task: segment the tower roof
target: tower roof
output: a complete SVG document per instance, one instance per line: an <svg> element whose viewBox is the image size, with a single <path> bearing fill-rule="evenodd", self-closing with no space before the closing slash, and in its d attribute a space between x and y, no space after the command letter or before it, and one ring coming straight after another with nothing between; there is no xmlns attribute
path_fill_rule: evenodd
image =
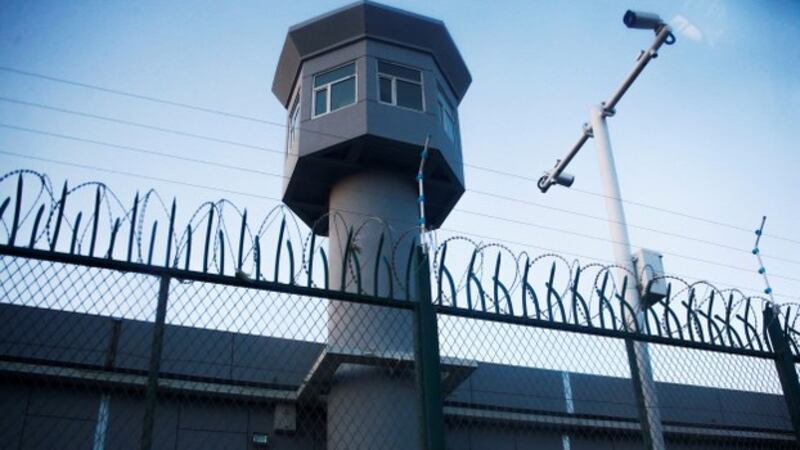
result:
<svg viewBox="0 0 800 450"><path fill-rule="evenodd" d="M431 54L460 102L472 80L468 69L447 29L442 21L369 1L360 1L300 23L290 28L280 56L272 86L272 91L284 106L288 106L292 90L303 60L362 39L373 39Z"/></svg>

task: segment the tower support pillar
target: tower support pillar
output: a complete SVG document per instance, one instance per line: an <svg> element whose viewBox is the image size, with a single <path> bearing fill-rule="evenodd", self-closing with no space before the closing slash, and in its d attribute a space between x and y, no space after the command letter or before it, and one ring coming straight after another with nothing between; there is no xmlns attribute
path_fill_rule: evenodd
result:
<svg viewBox="0 0 800 450"><path fill-rule="evenodd" d="M329 347L379 355L386 364L377 366L343 365L337 371L328 397L327 414L327 440L329 449L338 450L360 448L407 449L420 448L420 414L413 367L401 368L395 361L414 357L413 311L334 301L329 304L328 343ZM387 297L391 288L394 298L415 298L416 272L412 267L410 278L406 277L407 259L416 244L417 193L413 178L386 171L365 169L338 182L332 187L329 206L329 257L331 287L357 293L359 274L362 293ZM380 267L375 277L375 263ZM406 279L411 279L411 286L406 285ZM351 256L345 259L347 251Z"/></svg>

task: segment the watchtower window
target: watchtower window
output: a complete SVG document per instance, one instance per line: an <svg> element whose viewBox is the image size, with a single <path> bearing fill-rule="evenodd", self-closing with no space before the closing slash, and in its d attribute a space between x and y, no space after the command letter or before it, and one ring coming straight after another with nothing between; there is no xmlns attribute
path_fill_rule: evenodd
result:
<svg viewBox="0 0 800 450"><path fill-rule="evenodd" d="M289 116L289 127L287 137L287 153L296 153L297 149L297 140L299 132L300 120L300 92L298 90L293 101Z"/></svg>
<svg viewBox="0 0 800 450"><path fill-rule="evenodd" d="M314 117L329 113L355 103L356 93L356 81L355 64L354 62L318 74L314 76Z"/></svg>
<svg viewBox="0 0 800 450"><path fill-rule="evenodd" d="M379 102L420 111L424 110L422 82L422 76L421 71L407 67L383 61L378 61L378 74Z"/></svg>
<svg viewBox="0 0 800 450"><path fill-rule="evenodd" d="M454 108L448 99L443 87L437 83L437 102L439 109L440 117L440 121L445 132L452 141L455 141L456 120L455 117Z"/></svg>

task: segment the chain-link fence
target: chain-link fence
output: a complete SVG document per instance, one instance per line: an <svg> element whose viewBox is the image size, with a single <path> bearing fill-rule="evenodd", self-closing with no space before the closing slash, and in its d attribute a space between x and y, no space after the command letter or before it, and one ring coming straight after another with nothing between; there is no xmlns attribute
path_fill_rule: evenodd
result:
<svg viewBox="0 0 800 450"><path fill-rule="evenodd" d="M624 339L445 315L439 317L441 351L443 355L461 358L474 369L464 383L446 395L444 404L448 447L462 449L498 448L509 449L538 448L589 449L650 448L643 443L640 411ZM657 344L648 345L659 415L666 449L739 448L743 449L793 448L797 446L773 360Z"/></svg>
<svg viewBox="0 0 800 450"><path fill-rule="evenodd" d="M25 202L23 171L17 171L16 197L0 202L0 222L6 234L0 252L0 449L374 449L671 448L796 448L800 441L799 308L670 276L661 277L667 293L643 307L628 296L640 277L615 266L572 262L557 254L530 255L456 236L417 246L418 228L399 232L379 220L335 230L338 237L323 238L278 207L252 229L246 213L226 201L203 204L182 221L175 201L169 207L150 191L126 209L104 185L83 184L56 197L45 176L33 201ZM95 193L91 213L70 199L88 187Z"/></svg>
<svg viewBox="0 0 800 450"><path fill-rule="evenodd" d="M379 305L243 286L121 271L7 255L0 256L2 404L0 439L3 448L119 449L134 448L244 449L249 448L419 448L430 423L418 361L424 361L419 348L429 345L418 338L420 309L413 302ZM552 448L646 448L641 393L647 388L631 374L631 339L596 332L536 326L516 318L438 306L439 386L444 439L451 449ZM775 359L678 345L636 341L647 350L659 420L650 433L660 433L667 448L796 448L797 444Z"/></svg>
<svg viewBox="0 0 800 450"><path fill-rule="evenodd" d="M419 434L411 310L341 302L293 294L144 275L2 255L0 264L2 330L0 336L3 381L2 448L192 448L406 448ZM374 429L397 431L375 435ZM383 316L382 327L376 328L376 318Z"/></svg>

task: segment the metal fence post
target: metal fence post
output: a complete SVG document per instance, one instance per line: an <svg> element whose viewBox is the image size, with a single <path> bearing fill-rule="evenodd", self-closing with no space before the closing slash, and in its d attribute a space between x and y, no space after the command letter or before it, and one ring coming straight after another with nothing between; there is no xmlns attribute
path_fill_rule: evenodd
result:
<svg viewBox="0 0 800 450"><path fill-rule="evenodd" d="M795 367L793 356L791 352L789 339L782 328L774 305L767 305L763 311L764 323L774 353L776 369L782 388L784 398L795 434L797 442L800 443L800 384Z"/></svg>
<svg viewBox="0 0 800 450"><path fill-rule="evenodd" d="M145 406L141 442L141 450L151 450L153 442L153 430L157 400L158 376L160 364L166 313L170 282L171 278L167 276L161 276L160 283L152 343L147 385L146 387Z"/></svg>
<svg viewBox="0 0 800 450"><path fill-rule="evenodd" d="M631 376L643 441L643 448L655 450L663 450L665 447L658 404L651 400L656 397L655 383L652 377L652 369L650 364L649 349L646 343L638 342L627 336L625 342Z"/></svg>
<svg viewBox="0 0 800 450"><path fill-rule="evenodd" d="M417 306L414 311L414 333L417 388L419 395L421 425L420 430L423 450L444 450L445 446L440 360L438 334L437 315L432 303L429 264L428 255L419 247L416 252L417 276L417 285L416 294Z"/></svg>

